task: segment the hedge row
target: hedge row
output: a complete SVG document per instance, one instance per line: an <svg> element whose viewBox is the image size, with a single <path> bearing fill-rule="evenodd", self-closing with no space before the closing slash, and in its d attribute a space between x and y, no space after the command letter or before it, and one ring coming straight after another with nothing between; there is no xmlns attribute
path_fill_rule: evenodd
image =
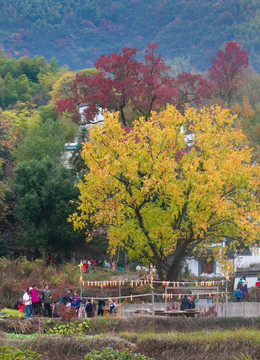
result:
<svg viewBox="0 0 260 360"><path fill-rule="evenodd" d="M188 332L203 331L232 330L244 328L259 330L260 328L260 317L249 318L235 317L226 318L222 317L210 318L188 318L176 317L142 316L144 317L114 318L96 318L90 319L91 322L89 330L89 334L98 334L110 332L118 333L124 331L140 333L148 332L163 333L173 331Z"/></svg>
<svg viewBox="0 0 260 360"><path fill-rule="evenodd" d="M243 328L248 329L260 330L260 317L250 318L235 317L229 318L220 317L218 318L176 318L156 316L144 316L142 317L116 318L112 317L100 318L97 317L90 319L90 323L88 329L88 335L94 335L108 333L118 333L126 331L132 333L139 333L152 332L156 333L179 332L212 331L234 330ZM44 325L46 318L31 318L30 320L26 319L7 318L0 322L0 330L11 333L22 333L26 334L41 333L45 333L46 328ZM56 323L61 321L60 319L50 319L54 326Z"/></svg>
<svg viewBox="0 0 260 360"><path fill-rule="evenodd" d="M49 359L56 360L64 359L83 360L86 354L102 347L109 347L115 349L121 349L126 347L137 353L141 353L156 360L203 360L207 359L216 360L232 360L260 359L259 331L251 331L251 335L242 330L237 330L237 332L231 332L227 334L226 338L218 337L218 333L213 337L207 333L203 333L204 337L191 336L183 336L179 337L174 334L150 334L142 339L137 339L133 343L117 335L106 335L77 337L73 336L50 336L42 335L27 339L11 340L2 335L0 338L0 345L11 345L23 351L29 348L38 353L42 354L41 360Z"/></svg>

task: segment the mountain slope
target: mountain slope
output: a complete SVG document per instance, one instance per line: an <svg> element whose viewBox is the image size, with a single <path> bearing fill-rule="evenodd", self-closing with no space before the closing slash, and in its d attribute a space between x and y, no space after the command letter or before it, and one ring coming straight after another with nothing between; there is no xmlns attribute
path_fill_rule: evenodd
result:
<svg viewBox="0 0 260 360"><path fill-rule="evenodd" d="M237 40L249 53L251 64L260 70L260 34L259 27L260 12L258 0L163 0L159 2L155 0L21 0L0 0L0 43L3 49L12 56L33 55L42 55L49 59L53 56L57 58L60 65L67 64L73 69L92 66L98 56L103 53L117 52L124 46L136 47L142 51L148 42L159 42L161 55L170 60L176 57L188 59L190 64L198 70L205 70L210 64L210 58L223 43L230 40Z"/></svg>

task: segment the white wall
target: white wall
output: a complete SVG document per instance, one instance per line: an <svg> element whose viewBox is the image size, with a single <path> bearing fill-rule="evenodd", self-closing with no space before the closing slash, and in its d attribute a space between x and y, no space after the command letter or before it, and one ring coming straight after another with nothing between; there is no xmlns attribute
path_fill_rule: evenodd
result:
<svg viewBox="0 0 260 360"><path fill-rule="evenodd" d="M248 288L253 287L254 287L257 280L257 276L249 276L251 277L244 276L246 277L246 281L248 286ZM240 279L240 277L235 277L234 286L234 291L237 287L237 284Z"/></svg>
<svg viewBox="0 0 260 360"><path fill-rule="evenodd" d="M188 267L192 274L197 275L195 276L199 276L199 262L197 260L193 259L186 259L185 261L184 268L187 264L188 266Z"/></svg>
<svg viewBox="0 0 260 360"><path fill-rule="evenodd" d="M250 265L256 264L260 264L260 251L259 247L255 249L252 249L252 255L240 255L235 257L234 262L235 272L237 269L238 268L245 268L250 267Z"/></svg>

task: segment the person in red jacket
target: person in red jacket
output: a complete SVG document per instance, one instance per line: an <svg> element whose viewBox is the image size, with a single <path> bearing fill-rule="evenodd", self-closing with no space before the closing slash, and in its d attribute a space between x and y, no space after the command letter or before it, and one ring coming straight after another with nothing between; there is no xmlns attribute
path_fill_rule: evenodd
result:
<svg viewBox="0 0 260 360"><path fill-rule="evenodd" d="M260 287L260 278L258 278L255 284L256 287Z"/></svg>
<svg viewBox="0 0 260 360"><path fill-rule="evenodd" d="M85 260L83 260L83 270L84 272L88 272L89 270L89 265L87 261Z"/></svg>
<svg viewBox="0 0 260 360"><path fill-rule="evenodd" d="M23 308L25 304L24 303L22 299L23 298L20 298L15 305L14 309L19 311L23 311Z"/></svg>

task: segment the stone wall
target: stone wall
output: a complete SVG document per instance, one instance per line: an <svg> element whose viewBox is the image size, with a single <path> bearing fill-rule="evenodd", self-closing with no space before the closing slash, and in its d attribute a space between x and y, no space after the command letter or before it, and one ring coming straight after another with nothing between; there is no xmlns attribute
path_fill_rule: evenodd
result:
<svg viewBox="0 0 260 360"><path fill-rule="evenodd" d="M218 304L218 317L256 317L260 316L260 303L256 302L229 302L226 307L226 303L222 303ZM140 304L131 303L127 303L120 308L121 316L138 316L140 315L133 312L138 309L152 310L152 306L148 303ZM161 303L155 302L155 310L165 310L165 304L161 302ZM207 305L203 306L201 305L195 307L202 311L206 310L207 311L211 305L207 304Z"/></svg>

